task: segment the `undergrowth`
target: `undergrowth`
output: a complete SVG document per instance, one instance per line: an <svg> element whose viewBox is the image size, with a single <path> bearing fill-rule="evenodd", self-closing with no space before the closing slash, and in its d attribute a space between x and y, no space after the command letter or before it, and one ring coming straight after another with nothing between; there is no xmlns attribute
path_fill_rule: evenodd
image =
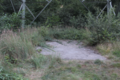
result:
<svg viewBox="0 0 120 80"><path fill-rule="evenodd" d="M87 38L87 34L86 36L87 32L87 31L83 29L69 28L55 28L51 30L51 33L55 39L64 39L77 40L82 40L86 38Z"/></svg>
<svg viewBox="0 0 120 80"><path fill-rule="evenodd" d="M38 28L29 28L22 31L16 32L10 31L12 30L3 31L1 35L0 36L0 58L1 62L0 73L0 79L3 80L28 80L23 78L26 77L26 74L30 75L33 74L28 71L41 70L39 71L43 70L44 74L42 74L42 79L45 80L90 80L119 80L119 73L118 71L117 73L115 68L119 69L120 67L118 63L117 63L106 65L102 61L98 60L97 60L93 62L88 62L81 65L82 64L71 62L66 62L62 61L59 57L48 56L50 55L45 56L41 54L38 54L35 49L36 46L47 47L47 46L45 43L45 41L50 41L56 39L66 39L77 40L81 40L84 42L86 42L91 36L92 32L86 28L86 29L65 28L64 28L53 28L42 27ZM119 45L120 43L118 42L114 42L112 43L101 44L97 45L97 47L102 53L110 55L119 57L119 49L120 49ZM26 71L29 73L23 72L21 71ZM3 66L8 66L8 68L7 68ZM32 76L28 76L27 78L30 77ZM18 69L18 73L17 71L16 69ZM114 72L110 71L113 70ZM113 58L114 59L117 57Z"/></svg>
<svg viewBox="0 0 120 80"><path fill-rule="evenodd" d="M13 32L9 30L7 31L5 31L1 34L0 39L0 52L3 56L4 54L5 59L12 63L16 62L18 60L22 60L23 58L23 60L35 53L34 47L33 46L30 41L26 41L21 38L20 36Z"/></svg>

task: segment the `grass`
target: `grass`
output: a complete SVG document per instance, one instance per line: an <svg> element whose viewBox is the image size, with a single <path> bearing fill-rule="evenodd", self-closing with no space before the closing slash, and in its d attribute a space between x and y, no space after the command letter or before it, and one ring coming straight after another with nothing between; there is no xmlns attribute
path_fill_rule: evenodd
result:
<svg viewBox="0 0 120 80"><path fill-rule="evenodd" d="M120 49L119 42L107 43L97 45L97 49L102 53L104 53L101 55L109 56L109 58L107 58L111 61L106 62L98 60L94 61L70 61L62 60L58 57L49 56L45 56L41 54L37 54L37 52L35 49L36 46L47 47L47 46L45 43L45 41L50 41L54 39L69 39L82 40L86 42L87 40L90 36L90 32L87 30L80 30L73 28L67 28L63 29L57 28L51 29L53 28L40 27L42 28L29 28L17 33L10 30L6 31L3 32L0 36L0 58L1 62L0 69L0 80L47 80L118 80L120 79L119 74L120 76L120 69L119 71L120 66L119 61L120 61L119 56L119 51ZM41 53L41 49L37 51Z"/></svg>
<svg viewBox="0 0 120 80"><path fill-rule="evenodd" d="M37 59L37 56L33 58L31 57L35 55L36 55L37 51L36 53L35 46L44 46L45 44L44 38L40 35L38 30L36 29L38 28L30 28L32 29L27 29L23 31L17 33L10 30L3 31L1 35L0 36L0 54L1 59L0 59L2 64L0 74L1 72L0 76L0 80L23 80L23 77L19 75L23 74L22 73L22 72L19 73L15 71L14 70L14 67L19 67L20 63L22 62L26 62L26 60L31 59L31 64L38 67L37 63L38 64L43 62L40 61L43 61L44 57L45 56L39 56ZM12 64L12 67L9 67L8 70L6 72L4 68L6 66L11 66ZM10 70L13 70L13 71L9 71L9 68L10 68Z"/></svg>
<svg viewBox="0 0 120 80"><path fill-rule="evenodd" d="M15 33L11 32L13 31L8 30L8 31L3 32L0 37L0 54L4 56L6 59L12 63L14 63L14 61L23 59L23 60L35 53L35 51L33 45L32 46L31 42L23 40L20 36Z"/></svg>
<svg viewBox="0 0 120 80"><path fill-rule="evenodd" d="M117 41L115 42L104 43L97 45L97 47L98 51L104 55L105 55L110 59L117 59L118 58L119 60L120 54L120 45L119 47L120 43L120 42Z"/></svg>
<svg viewBox="0 0 120 80"><path fill-rule="evenodd" d="M68 63L70 62L66 63L66 62L64 63L63 61L62 66L60 63L58 66L48 69L45 74L42 78L44 80L74 80L72 79L77 80L112 80L116 79L114 80L119 80L120 77L119 76L120 72L119 71L115 72L117 71L113 69L115 68L111 68L110 69L109 64L105 64L97 65L93 63L95 62L90 61L90 63L83 62L71 61L73 62ZM78 65L79 63L79 67ZM116 74L117 73L119 74Z"/></svg>
<svg viewBox="0 0 120 80"><path fill-rule="evenodd" d="M73 28L55 28L53 29L52 30L51 34L52 34L54 38L59 39L64 39L77 40L82 40L88 37L87 36L85 33L87 31L82 29L83 30L81 30Z"/></svg>
<svg viewBox="0 0 120 80"><path fill-rule="evenodd" d="M26 41L30 41L31 42L33 46L45 46L45 44L44 37L40 34L38 29L36 28L29 28L19 33L21 38Z"/></svg>

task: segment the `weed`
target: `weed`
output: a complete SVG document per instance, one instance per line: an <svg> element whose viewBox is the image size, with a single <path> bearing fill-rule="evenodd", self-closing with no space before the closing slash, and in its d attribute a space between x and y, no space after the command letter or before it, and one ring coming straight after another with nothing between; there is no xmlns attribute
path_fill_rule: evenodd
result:
<svg viewBox="0 0 120 80"><path fill-rule="evenodd" d="M44 66L47 60L47 58L41 54L36 54L38 55L33 56L30 61L34 67L36 69L44 67L43 66L43 64Z"/></svg>
<svg viewBox="0 0 120 80"><path fill-rule="evenodd" d="M120 68L120 63L116 63L114 64L113 64L110 66Z"/></svg>
<svg viewBox="0 0 120 80"><path fill-rule="evenodd" d="M6 66L1 66L1 63L0 66L0 80L24 80L22 79L27 80L23 78L24 77L19 74L16 74L16 73L9 69L10 67L9 68L5 67Z"/></svg>
<svg viewBox="0 0 120 80"><path fill-rule="evenodd" d="M32 43L32 45L37 46L43 46L44 48L45 44L44 39L41 34L40 35L37 28L29 28L25 30L20 33L20 35L22 39L23 40L28 41Z"/></svg>
<svg viewBox="0 0 120 80"><path fill-rule="evenodd" d="M52 36L51 32L54 30L51 30L50 28L47 28L47 27L43 26L39 28L38 33L39 33L39 35L42 35L45 41L46 40L46 41L51 41L53 37ZM51 30L51 31L50 31Z"/></svg>
<svg viewBox="0 0 120 80"><path fill-rule="evenodd" d="M79 68L81 68L81 65L79 64L76 66Z"/></svg>
<svg viewBox="0 0 120 80"><path fill-rule="evenodd" d="M20 36L15 33L14 33L11 31L6 31L2 33L0 39L1 37L0 44L0 52L3 56L4 54L5 59L10 61L12 63L16 62L18 60L22 60L23 58L23 60L27 58L29 56L35 53L35 51L31 43L32 42L22 40Z"/></svg>
<svg viewBox="0 0 120 80"><path fill-rule="evenodd" d="M120 50L114 50L113 53L113 55L117 56L115 57L120 57Z"/></svg>
<svg viewBox="0 0 120 80"><path fill-rule="evenodd" d="M98 59L94 61L94 64L101 65L103 62L100 60Z"/></svg>

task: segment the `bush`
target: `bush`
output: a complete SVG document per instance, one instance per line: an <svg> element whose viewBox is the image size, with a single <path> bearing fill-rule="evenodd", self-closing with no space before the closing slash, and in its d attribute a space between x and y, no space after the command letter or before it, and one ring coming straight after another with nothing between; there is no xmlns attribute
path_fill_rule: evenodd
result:
<svg viewBox="0 0 120 80"><path fill-rule="evenodd" d="M6 14L0 17L0 29L2 33L2 30L7 29L13 29L14 30L20 28L21 21L18 15L20 14L14 13L10 15L8 15Z"/></svg>
<svg viewBox="0 0 120 80"><path fill-rule="evenodd" d="M27 57L35 53L34 48L31 43L30 41L22 40L22 38L18 35L17 34L12 32L13 31L7 30L9 31L5 31L1 34L0 41L0 52L3 56L4 54L4 56L8 61L12 63L16 63L17 60L23 60L27 58L29 58Z"/></svg>
<svg viewBox="0 0 120 80"><path fill-rule="evenodd" d="M92 13L88 13L87 18L86 16L87 20L87 26L86 24L87 27L91 32L92 33L90 39L89 37L89 41L88 39L90 45L95 45L102 42L109 40L115 40L117 36L118 38L120 30L120 26L119 23L120 25L119 18L118 20L115 16L111 15L110 15L109 19L107 15L103 14L98 18L95 17L97 16L90 14Z"/></svg>
<svg viewBox="0 0 120 80"><path fill-rule="evenodd" d="M47 20L45 24L48 26L46 27L52 27L58 25L59 25L60 18L59 17L59 16L52 15L52 16L47 18Z"/></svg>
<svg viewBox="0 0 120 80"><path fill-rule="evenodd" d="M76 17L74 16L70 18L70 23L73 27L78 28L84 28L85 26L85 21L84 17L83 17L80 15Z"/></svg>
<svg viewBox="0 0 120 80"><path fill-rule="evenodd" d="M38 31L39 35L42 35L44 39L44 40L49 41L51 41L53 37L53 35L51 33L53 30L50 28L43 26L39 28Z"/></svg>

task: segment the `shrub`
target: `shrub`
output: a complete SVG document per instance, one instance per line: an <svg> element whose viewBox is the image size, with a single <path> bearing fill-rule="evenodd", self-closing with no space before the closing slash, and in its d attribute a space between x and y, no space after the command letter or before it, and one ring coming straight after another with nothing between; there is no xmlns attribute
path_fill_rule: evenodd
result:
<svg viewBox="0 0 120 80"><path fill-rule="evenodd" d="M53 37L57 39L66 39L77 40L81 40L85 38L87 36L83 34L85 31L86 30L81 30L73 28L60 28L62 29L58 28L56 28L52 30Z"/></svg>
<svg viewBox="0 0 120 80"><path fill-rule="evenodd" d="M40 27L38 31L39 35L42 35L44 39L44 40L49 41L51 41L53 37L53 34L52 36L51 31L54 31L52 29L44 26Z"/></svg>
<svg viewBox="0 0 120 80"><path fill-rule="evenodd" d="M24 59L23 60L27 58L29 56L35 53L34 48L31 43L30 41L21 40L23 39L18 35L17 34L12 32L13 31L7 30L9 31L5 31L1 34L0 41L0 53L6 57L6 58L9 62L14 63L14 61L20 60Z"/></svg>
<svg viewBox="0 0 120 80"><path fill-rule="evenodd" d="M21 21L18 15L20 14L14 13L10 15L8 15L6 14L0 17L0 27L1 25L0 29L2 33L2 30L7 29L13 29L14 30L20 28Z"/></svg>
<svg viewBox="0 0 120 80"><path fill-rule="evenodd" d="M111 40L117 39L115 38L119 36L120 27L119 29L120 26L119 19L118 20L115 16L111 15L110 15L109 19L107 15L103 14L98 18L95 17L97 16L90 14L92 13L88 13L87 18L86 16L87 20L87 25L86 25L89 30L90 28L91 34L92 32L90 39L88 40L90 45L95 45L104 41Z"/></svg>
<svg viewBox="0 0 120 80"><path fill-rule="evenodd" d="M85 26L85 19L81 16L83 15L80 15L76 17L74 16L70 18L70 25L71 25L76 28L84 28Z"/></svg>

